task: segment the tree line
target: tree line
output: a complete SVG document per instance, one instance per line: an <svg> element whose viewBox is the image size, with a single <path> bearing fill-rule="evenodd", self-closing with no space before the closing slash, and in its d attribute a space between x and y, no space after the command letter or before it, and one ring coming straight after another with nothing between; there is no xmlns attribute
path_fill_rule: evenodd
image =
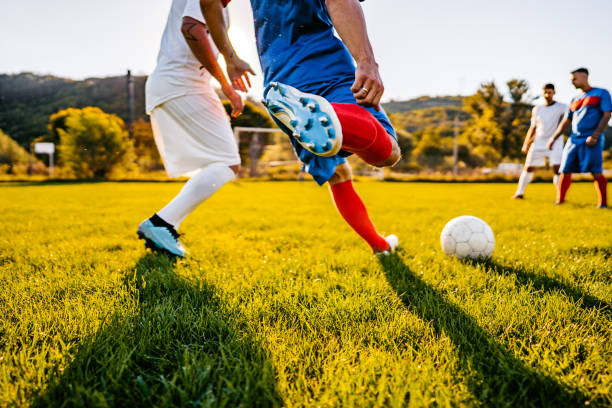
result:
<svg viewBox="0 0 612 408"><path fill-rule="evenodd" d="M32 161L28 152L31 142L40 141L54 142L57 146L57 162L61 175L83 178L104 178L119 173L144 174L164 169L155 145L150 124L144 110L144 77L137 77L137 105L141 111L132 125L133 138L129 138L125 121L120 114L127 115L127 105L125 95L125 78L119 77L95 80L73 81L52 77L42 77L29 74L10 75L0 75L0 125L8 126L0 135L0 173L23 172L26 165L29 170L41 171L44 167L40 161ZM525 80L513 79L506 82L506 94L492 81L484 82L474 94L467 97L422 97L407 101L392 101L385 105L396 129L403 156L395 170L404 172L447 171L452 168L454 137L458 132L458 155L460 167L466 169L495 166L502 161L520 161L523 157L520 149L530 122L531 105L528 85ZM241 139L239 145L240 153L244 164L259 160L268 146L279 142L277 138L264 133ZM262 105L247 101L243 116L232 119L232 126L253 127L275 127ZM612 159L612 129L608 128L606 142L606 159ZM78 106L89 100L98 100L97 106ZM41 115L45 117L43 129L40 129ZM39 114L23 117L38 109ZM11 128L18 136L11 134Z"/></svg>

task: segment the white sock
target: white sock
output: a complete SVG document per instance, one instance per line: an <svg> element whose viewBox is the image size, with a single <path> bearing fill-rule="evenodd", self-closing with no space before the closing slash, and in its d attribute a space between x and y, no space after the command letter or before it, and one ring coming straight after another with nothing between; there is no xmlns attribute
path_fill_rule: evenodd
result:
<svg viewBox="0 0 612 408"><path fill-rule="evenodd" d="M558 186L559 178L559 174L557 174L555 173L553 177L553 183L556 188Z"/></svg>
<svg viewBox="0 0 612 408"><path fill-rule="evenodd" d="M203 169L189 179L176 197L167 205L157 213L162 219L171 224L177 229L182 221L199 205L215 193L222 186L233 179L235 175L232 169L226 165L214 164Z"/></svg>
<svg viewBox="0 0 612 408"><path fill-rule="evenodd" d="M533 179L534 177L534 173L532 172L528 172L525 170L523 170L520 176L518 184L518 188L516 192L516 195L523 195L526 187Z"/></svg>

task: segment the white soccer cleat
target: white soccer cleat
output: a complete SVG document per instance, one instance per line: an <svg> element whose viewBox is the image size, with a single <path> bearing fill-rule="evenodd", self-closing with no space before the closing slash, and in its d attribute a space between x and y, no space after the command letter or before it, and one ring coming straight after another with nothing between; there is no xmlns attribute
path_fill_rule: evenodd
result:
<svg viewBox="0 0 612 408"><path fill-rule="evenodd" d="M396 235L392 234L388 235L385 239L389 245L389 249L379 252L376 253L377 256L385 256L394 253L399 244L399 239Z"/></svg>

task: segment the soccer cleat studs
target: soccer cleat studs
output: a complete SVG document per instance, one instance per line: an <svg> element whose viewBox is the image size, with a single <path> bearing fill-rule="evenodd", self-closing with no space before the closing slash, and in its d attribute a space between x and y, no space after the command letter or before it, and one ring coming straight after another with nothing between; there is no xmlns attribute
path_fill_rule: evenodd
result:
<svg viewBox="0 0 612 408"><path fill-rule="evenodd" d="M304 148L314 154L325 157L329 157L338 153L342 145L342 129L337 116L331 104L323 97L313 94L303 93L293 87L276 82L271 82L264 93L265 105L272 116L283 125L285 132L291 136Z"/></svg>

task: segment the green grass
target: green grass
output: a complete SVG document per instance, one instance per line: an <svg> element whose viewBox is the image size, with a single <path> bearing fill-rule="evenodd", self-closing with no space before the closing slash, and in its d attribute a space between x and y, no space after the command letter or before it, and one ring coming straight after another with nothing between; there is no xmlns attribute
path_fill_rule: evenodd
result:
<svg viewBox="0 0 612 408"><path fill-rule="evenodd" d="M530 184L525 202L509 200L514 184L427 184L362 182L356 184L381 232L398 234L402 246L397 255L379 262L336 213L327 190L310 183L230 183L183 223L184 241L192 256L179 263L147 252L134 233L138 223L169 200L182 187L180 183L0 184L0 406L228 406L346 407L357 406L612 406L612 322L612 212L594 209L595 195L592 183L575 183L566 206L552 207L553 191L551 184ZM447 220L465 213L486 219L496 233L497 247L489 262L465 263L442 255L438 236Z"/></svg>

